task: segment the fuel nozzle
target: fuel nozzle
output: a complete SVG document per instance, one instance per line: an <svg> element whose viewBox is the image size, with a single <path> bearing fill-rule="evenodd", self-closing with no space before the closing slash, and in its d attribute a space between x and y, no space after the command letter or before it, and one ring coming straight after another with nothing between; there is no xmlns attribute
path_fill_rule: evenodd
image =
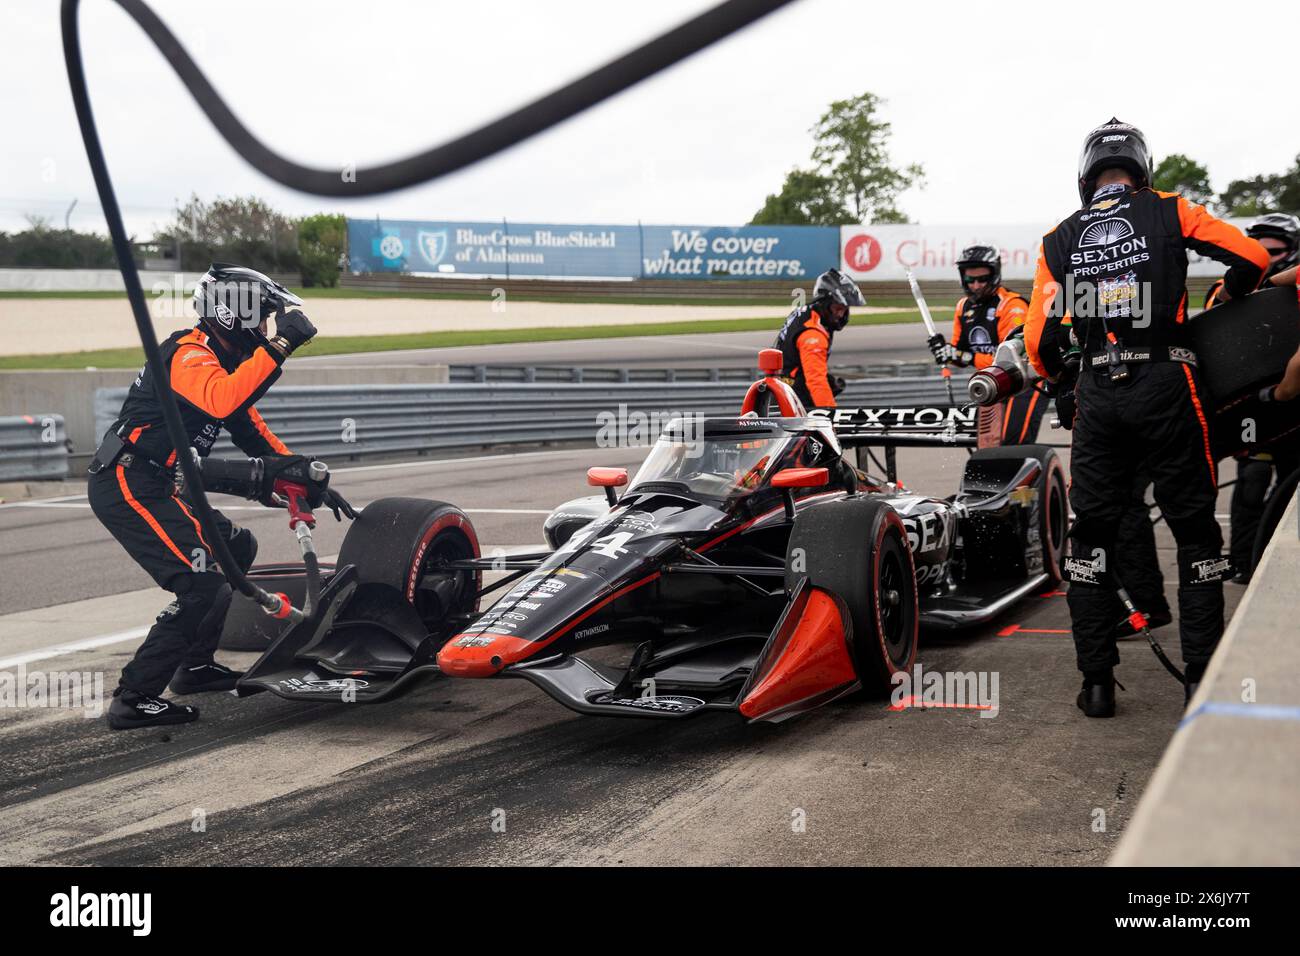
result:
<svg viewBox="0 0 1300 956"><path fill-rule="evenodd" d="M971 402L983 407L991 406L1020 392L1040 377L1028 360L1022 335L1014 335L999 344L992 364L974 373L966 384Z"/></svg>

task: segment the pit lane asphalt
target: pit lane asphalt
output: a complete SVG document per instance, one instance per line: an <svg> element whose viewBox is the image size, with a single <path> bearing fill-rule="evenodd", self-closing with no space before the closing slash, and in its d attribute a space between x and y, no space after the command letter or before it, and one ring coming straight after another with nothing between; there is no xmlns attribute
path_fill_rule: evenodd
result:
<svg viewBox="0 0 1300 956"><path fill-rule="evenodd" d="M224 694L199 697L203 720L164 732L115 733L71 707L0 707L0 863L257 864L391 863L832 864L1102 863L1113 848L1181 714L1181 692L1141 641L1122 642L1120 716L1110 721L1086 721L1072 704L1078 683L1062 596L1033 596L989 626L959 637L923 636L919 661L928 670L997 672L1000 704L996 718L961 709L889 711L885 702L851 698L777 726L748 726L724 714L676 722L579 717L522 681L435 679L394 703L368 707L293 703L266 695L240 700ZM68 630L74 609L114 600L122 617L145 627L166 600L121 553L78 498L49 507L0 507L0 658L87 634ZM386 494L439 497L468 507L486 546L539 544L542 511L586 491L585 466L635 464L643 451L613 449L339 470L335 481L358 504ZM955 490L964 452L901 450L901 476L914 488L944 496ZM108 691L138 639L29 662L26 670L103 672ZM292 559L296 548L280 513L238 512L263 541L262 560ZM343 531L326 517L319 535L323 554L336 552ZM16 620L48 620L48 631L16 644ZM1160 553L1173 597L1172 541L1161 525ZM221 654L232 666L247 665L255 655ZM1157 632L1167 650L1177 651L1176 632ZM1242 592L1228 585L1230 610Z"/></svg>

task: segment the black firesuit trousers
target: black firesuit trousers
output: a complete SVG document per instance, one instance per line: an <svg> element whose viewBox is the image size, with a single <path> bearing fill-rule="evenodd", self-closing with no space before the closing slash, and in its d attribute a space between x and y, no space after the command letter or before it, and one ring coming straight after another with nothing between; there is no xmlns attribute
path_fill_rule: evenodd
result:
<svg viewBox="0 0 1300 956"><path fill-rule="evenodd" d="M1176 541L1178 558L1180 636L1185 663L1204 663L1210 659L1224 628L1223 580L1229 565L1221 556L1222 534L1216 519L1217 474L1209 443L1208 422L1194 368L1175 361L1131 365L1127 382L1113 383L1104 371L1083 371L1077 389L1078 409L1072 445L1070 500L1075 519L1066 571L1070 583L1067 597L1080 671L1101 670L1120 662L1114 639L1115 627L1124 615L1115 592L1126 565L1116 546L1123 547L1126 513L1133 514L1134 490L1144 475L1154 482L1154 496Z"/></svg>
<svg viewBox="0 0 1300 956"><path fill-rule="evenodd" d="M123 668L119 688L153 696L161 694L178 667L212 662L233 592L218 566L191 507L176 492L168 474L143 463L128 467L117 464L89 478L88 495L93 512L128 553L165 590L173 592L175 599L160 613L132 660ZM257 544L253 535L217 512L217 525L237 562L246 571L256 556Z"/></svg>
<svg viewBox="0 0 1300 956"><path fill-rule="evenodd" d="M1131 498L1120 521L1116 560L1117 577L1122 583L1137 608L1148 616L1169 616L1170 609L1164 593L1164 581L1158 558L1154 530L1149 507L1146 502L1146 493L1152 482L1149 476L1140 473L1131 491Z"/></svg>

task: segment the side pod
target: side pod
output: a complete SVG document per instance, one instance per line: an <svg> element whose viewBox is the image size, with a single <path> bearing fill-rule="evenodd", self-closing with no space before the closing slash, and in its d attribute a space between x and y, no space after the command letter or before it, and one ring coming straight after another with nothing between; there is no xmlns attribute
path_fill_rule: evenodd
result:
<svg viewBox="0 0 1300 956"><path fill-rule="evenodd" d="M780 722L861 687L853 662L852 645L852 619L843 600L831 592L811 586L805 577L799 581L789 605L773 630L740 697L739 711L749 721Z"/></svg>

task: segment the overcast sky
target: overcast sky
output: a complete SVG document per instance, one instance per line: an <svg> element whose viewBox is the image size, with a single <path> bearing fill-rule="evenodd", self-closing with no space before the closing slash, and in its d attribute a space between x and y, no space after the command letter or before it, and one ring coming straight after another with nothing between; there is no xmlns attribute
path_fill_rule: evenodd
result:
<svg viewBox="0 0 1300 956"><path fill-rule="evenodd" d="M1280 73L1258 71L1271 36L1290 65L1300 31L1300 5L1293 0L1231 8L1220 2L1077 4L803 0L628 92L504 154L432 185L350 203L301 196L247 168L216 133L143 33L109 0L83 0L81 22L94 108L128 227L145 237L181 197L256 194L291 214L337 209L355 217L728 224L746 222L794 165L808 163L809 128L830 101L870 91L885 98L895 161L923 163L928 185L905 194L900 205L915 220L930 223L1056 222L1078 203L1073 179L1081 136L1113 114L1144 129L1157 156L1184 152L1208 166L1216 190L1238 177L1286 169L1300 150L1292 65ZM445 140L542 93L711 5L691 0L638 3L589 0L488 0L478 3L312 0L150 0L235 111L260 138L296 160L323 168L388 160ZM22 228L24 212L50 215L58 224L75 197L74 228L103 229L70 98L61 52L57 0L4 0L0 41L0 229Z"/></svg>

